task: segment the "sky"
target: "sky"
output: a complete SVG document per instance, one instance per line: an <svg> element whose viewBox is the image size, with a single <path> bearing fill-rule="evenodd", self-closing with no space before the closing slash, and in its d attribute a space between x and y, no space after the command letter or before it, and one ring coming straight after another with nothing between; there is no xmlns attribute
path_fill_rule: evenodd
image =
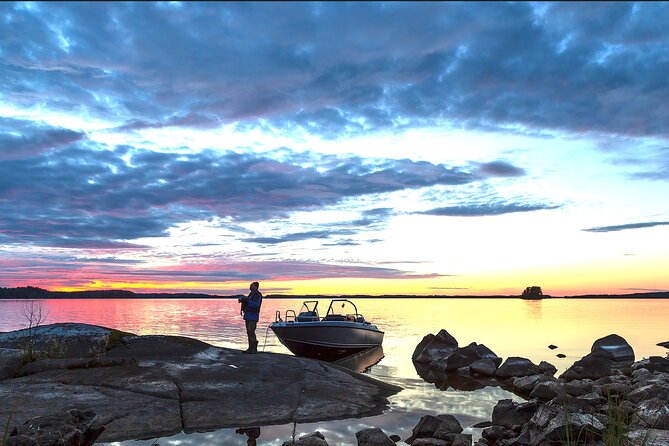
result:
<svg viewBox="0 0 669 446"><path fill-rule="evenodd" d="M53 290L123 289L144 292L245 293L250 281L259 281L265 294L318 294L515 295L528 286L541 286L546 295L669 291L669 9L668 3L402 3L195 3L4 2L0 4L0 287L37 286Z"/></svg>

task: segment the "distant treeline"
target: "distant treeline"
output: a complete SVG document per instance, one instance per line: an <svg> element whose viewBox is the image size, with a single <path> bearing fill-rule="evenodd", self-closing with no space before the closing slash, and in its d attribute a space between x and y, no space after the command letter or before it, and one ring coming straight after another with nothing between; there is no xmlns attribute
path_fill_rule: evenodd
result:
<svg viewBox="0 0 669 446"><path fill-rule="evenodd" d="M27 287L5 288L0 287L0 299L75 299L126 298L231 298L235 298L239 296L221 296L205 294L191 293L135 293L131 291L123 290L101 290L79 291L66 292L64 291L51 291L36 287L28 286Z"/></svg>
<svg viewBox="0 0 669 446"><path fill-rule="evenodd" d="M6 288L0 287L0 299L94 299L109 298L162 299L234 299L241 297L243 295L226 295L228 296L197 293L136 293L125 290L99 290L66 292L62 291L51 291L36 287L26 286L27 287ZM411 295L293 295L269 294L264 298L277 299L323 300L337 298L357 299L366 298L380 298L384 299L397 298L475 298L499 299L520 298L518 295L457 296L431 295L423 296ZM609 294L599 294L564 296L564 298L591 299L604 299L621 298L632 299L669 298L669 291L667 292L655 292L624 294L615 295ZM545 295L541 298L551 298L551 296Z"/></svg>

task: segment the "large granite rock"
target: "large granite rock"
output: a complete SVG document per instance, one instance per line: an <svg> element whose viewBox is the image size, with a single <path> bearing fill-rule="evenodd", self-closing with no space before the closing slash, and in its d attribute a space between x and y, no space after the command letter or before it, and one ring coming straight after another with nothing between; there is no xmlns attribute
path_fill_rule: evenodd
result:
<svg viewBox="0 0 669 446"><path fill-rule="evenodd" d="M647 370L651 372L658 372L669 373L669 360L658 356L652 356L647 359L640 360L632 365L633 369L637 370L642 369Z"/></svg>
<svg viewBox="0 0 669 446"><path fill-rule="evenodd" d="M535 364L527 358L517 357L508 357L498 369L496 373L496 376L503 379L514 377L519 377L540 374L541 372L539 366Z"/></svg>
<svg viewBox="0 0 669 446"><path fill-rule="evenodd" d="M563 373L560 378L566 381L588 379L595 380L612 374L612 361L610 355L601 349L596 349L579 360L577 361Z"/></svg>
<svg viewBox="0 0 669 446"><path fill-rule="evenodd" d="M0 381L0 400L7 403L0 406L0 425L4 426L12 407L17 407L11 425L17 425L33 417L64 413L71 409L94 411L105 429L99 440L106 442L167 436L183 431L189 432L247 425L265 425L357 417L381 413L388 403L387 397L397 392L399 388L337 366L292 356L268 353L246 355L237 350L216 347L188 338L165 336L127 336L115 347L101 354L91 368L66 368L69 362L62 362L63 368L54 368L53 361L43 368L32 365L34 373L24 376Z"/></svg>
<svg viewBox="0 0 669 446"><path fill-rule="evenodd" d="M283 446L329 446L324 436L321 432L317 431L310 434L305 435L301 437L293 443L292 440L283 442Z"/></svg>
<svg viewBox="0 0 669 446"><path fill-rule="evenodd" d="M417 346L412 356L412 361L419 363L424 363L428 364L435 360L443 358L447 356L458 348L458 341L445 330L441 329L437 335L429 334L425 336Z"/></svg>
<svg viewBox="0 0 669 446"><path fill-rule="evenodd" d="M456 349L442 358L436 359L430 363L430 367L441 372L452 372L464 367L469 367L475 362L482 359L488 359L499 365L501 359L485 345L473 342L465 347Z"/></svg>
<svg viewBox="0 0 669 446"><path fill-rule="evenodd" d="M634 362L635 356L633 349L625 339L616 334L612 334L599 339L594 342L590 352L594 352L600 349L607 353L613 362L622 365L630 365Z"/></svg>
<svg viewBox="0 0 669 446"><path fill-rule="evenodd" d="M15 376L22 363L22 359L23 355L21 349L0 348L0 381L4 379L10 378Z"/></svg>

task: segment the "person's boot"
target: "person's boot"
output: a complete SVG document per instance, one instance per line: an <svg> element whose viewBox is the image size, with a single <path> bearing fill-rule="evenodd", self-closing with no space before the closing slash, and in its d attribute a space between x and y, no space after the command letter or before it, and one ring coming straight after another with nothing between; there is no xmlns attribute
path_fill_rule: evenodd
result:
<svg viewBox="0 0 669 446"><path fill-rule="evenodd" d="M252 341L252 345L251 345L249 353L257 353L257 348L259 343L256 339L256 341Z"/></svg>
<svg viewBox="0 0 669 446"><path fill-rule="evenodd" d="M249 345L247 349L241 352L246 354L249 353L253 353L253 347L252 349L253 342L250 340L248 341Z"/></svg>

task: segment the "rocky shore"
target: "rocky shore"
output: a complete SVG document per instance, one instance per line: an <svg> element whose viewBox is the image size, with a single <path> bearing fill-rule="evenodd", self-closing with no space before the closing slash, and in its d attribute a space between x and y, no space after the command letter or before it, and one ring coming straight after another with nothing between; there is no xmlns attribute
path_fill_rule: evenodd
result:
<svg viewBox="0 0 669 446"><path fill-rule="evenodd" d="M470 434L463 434L463 428L454 416L447 414L423 416L404 442L413 446L574 446L669 446L669 358L652 357L635 362L634 350L622 337L613 334L595 341L589 354L577 361L559 377L555 377L556 368L547 362L535 364L527 358L517 357L501 358L484 345L472 343L462 348L447 331L443 330L436 335L426 335L416 348L412 358L419 375L441 389L473 390L489 386L499 386L526 399L520 403L507 399L498 401L493 410L491 420L472 427L483 428L482 437L474 443ZM400 440L398 436L388 435L379 428L371 428L356 432L357 446L393 446ZM296 446L328 446L327 440L319 431L296 440ZM669 342L657 344L669 348ZM291 446L292 442L285 442L283 446Z"/></svg>
<svg viewBox="0 0 669 446"><path fill-rule="evenodd" d="M25 330L0 334L0 430L9 423L8 445L87 445L97 441L104 442L153 438L184 432L204 431L240 426L297 423L376 415L388 407L388 397L398 392L400 388L334 365L287 355L267 353L246 355L237 350L215 347L192 338L167 336L139 336L106 328L82 324L55 324L38 327L33 334ZM26 342L31 342L37 361L25 362Z"/></svg>

